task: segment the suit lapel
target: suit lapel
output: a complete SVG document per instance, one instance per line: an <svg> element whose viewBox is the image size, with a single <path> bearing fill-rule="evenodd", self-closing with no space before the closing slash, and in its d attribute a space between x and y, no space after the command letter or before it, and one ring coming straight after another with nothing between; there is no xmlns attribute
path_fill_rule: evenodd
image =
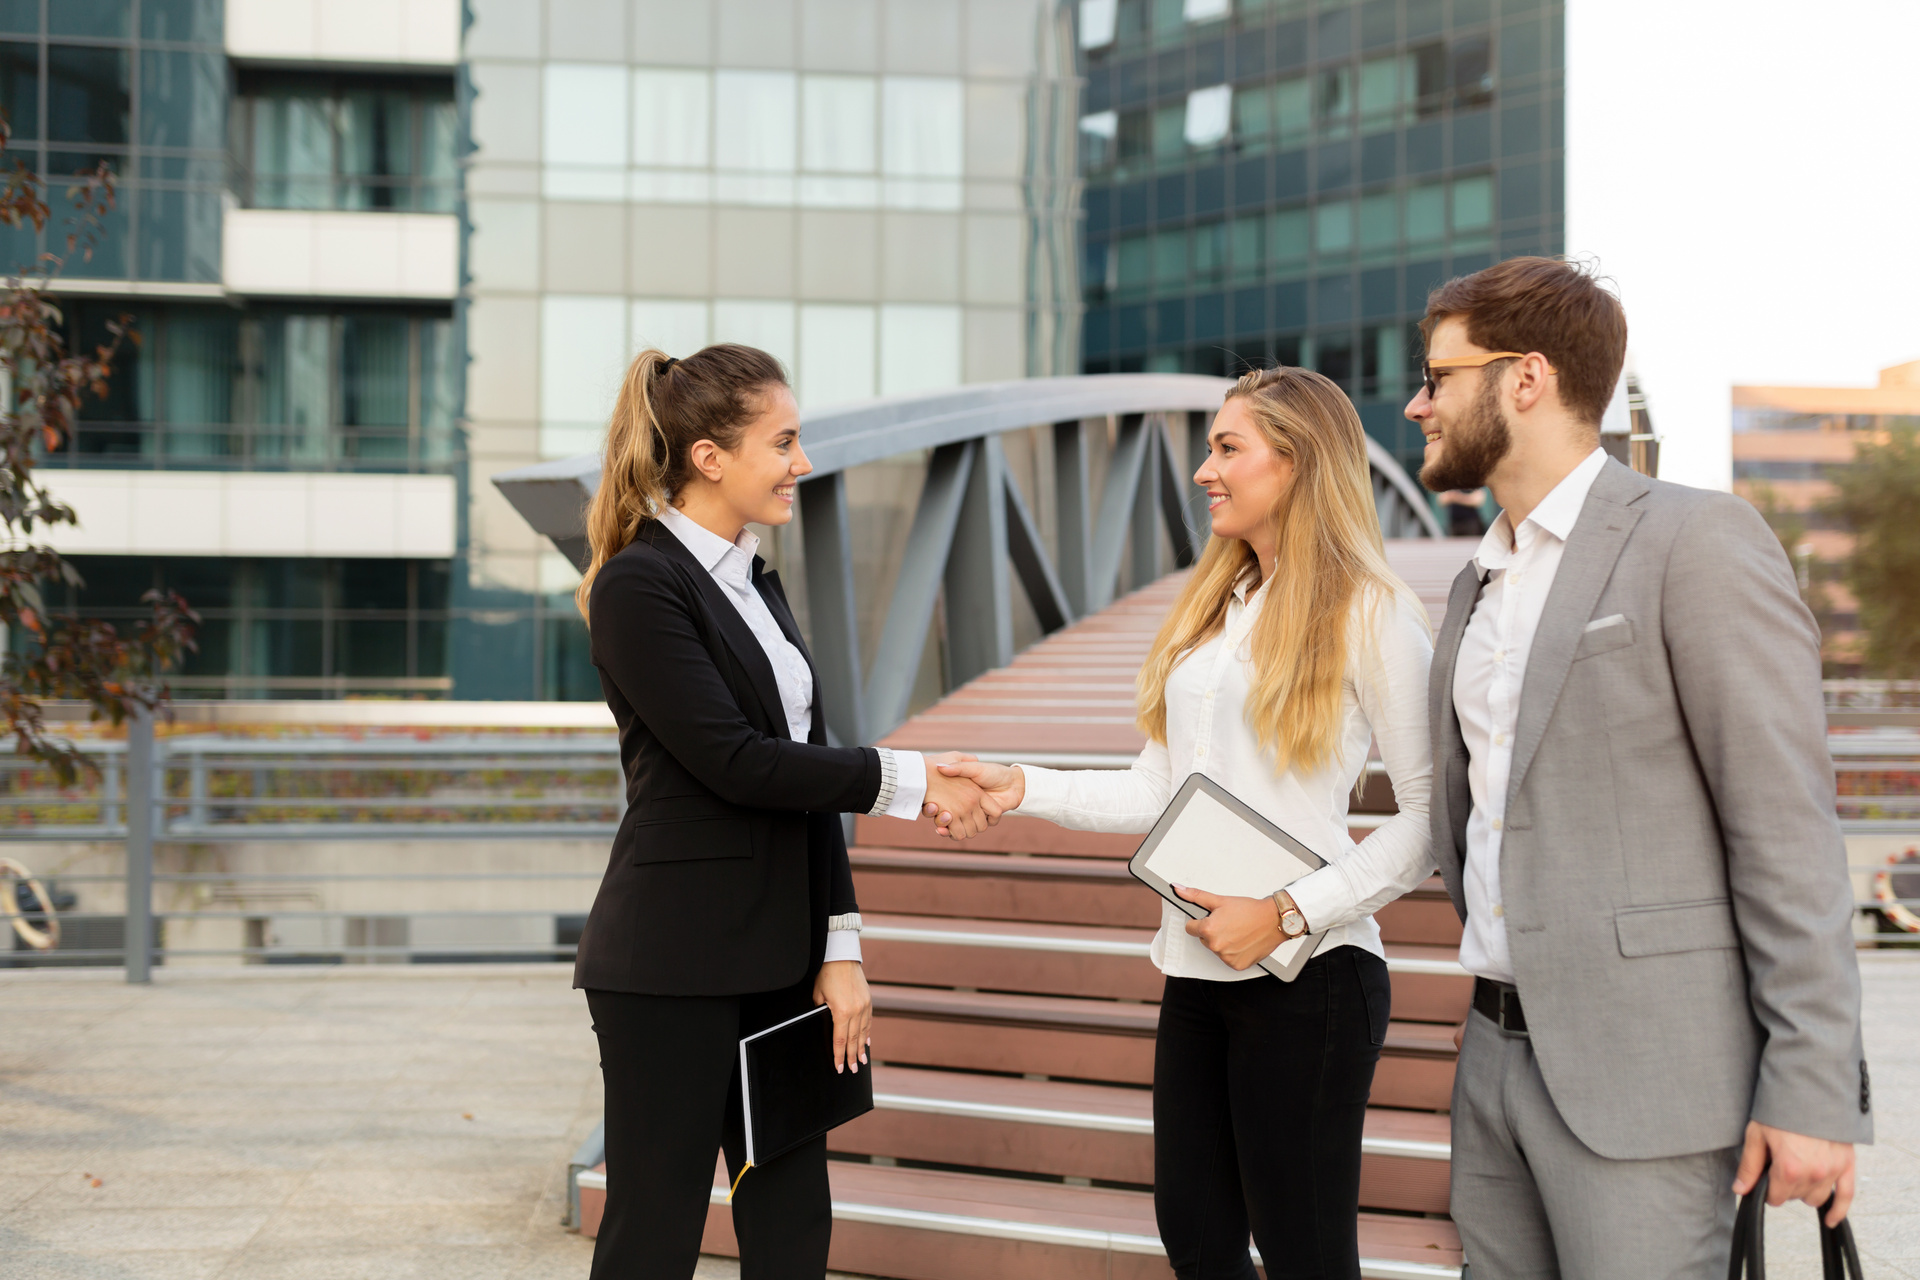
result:
<svg viewBox="0 0 1920 1280"><path fill-rule="evenodd" d="M1644 479L1616 462L1609 461L1595 480L1566 545L1536 631L1523 680L1507 802L1511 809L1565 684L1576 647L1632 531L1643 513L1629 504L1651 489Z"/></svg>
<svg viewBox="0 0 1920 1280"><path fill-rule="evenodd" d="M790 738L783 702L769 657L736 605L700 562L671 531L656 521L643 526L640 536L686 569L727 646L748 677L776 737Z"/></svg>
<svg viewBox="0 0 1920 1280"><path fill-rule="evenodd" d="M1452 690L1461 643L1483 584L1474 562L1470 561L1456 577L1450 590L1446 613L1436 643L1430 686L1430 720L1435 774L1431 803L1437 820L1435 826L1445 837L1445 848L1436 848L1436 857L1442 866L1458 870L1463 853L1452 845L1451 776L1457 753L1451 749L1462 741Z"/></svg>

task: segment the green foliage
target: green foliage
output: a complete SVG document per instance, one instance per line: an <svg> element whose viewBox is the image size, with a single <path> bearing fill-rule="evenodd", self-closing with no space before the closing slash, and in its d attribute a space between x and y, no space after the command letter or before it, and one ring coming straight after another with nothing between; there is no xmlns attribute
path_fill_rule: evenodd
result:
<svg viewBox="0 0 1920 1280"><path fill-rule="evenodd" d="M1867 637L1867 665L1874 674L1897 679L1920 678L1920 439L1911 425L1893 429L1882 443L1863 444L1857 449L1854 464L1836 474L1832 510L1856 532L1856 543L1846 576L1858 600L1862 625Z"/></svg>
<svg viewBox="0 0 1920 1280"><path fill-rule="evenodd" d="M1786 506L1772 485L1759 480L1750 486L1751 500L1775 534L1794 569L1802 598L1812 613L1823 636L1829 634L1834 608L1830 595L1822 583L1830 564L1815 560L1807 543L1808 525L1803 514Z"/></svg>
<svg viewBox="0 0 1920 1280"><path fill-rule="evenodd" d="M143 598L153 613L127 636L102 621L53 617L41 595L44 584L79 585L79 575L56 551L33 540L52 528L77 523L73 511L53 498L33 473L38 454L58 450L70 434L85 396L103 396L122 342L138 341L125 322L109 325L112 341L89 352L67 352L59 307L45 292L69 260L89 258L102 220L114 205L114 177L104 161L95 172L81 176L66 194L73 207L61 253L47 252L25 275L16 269L0 287L0 639L10 639L0 654L0 713L19 753L40 760L65 783L89 767L71 743L48 733L41 706L46 699L78 699L88 704L92 718L119 724L136 709L155 710L167 700L160 676L193 647L192 626L199 620L177 595L150 592ZM0 189L0 225L43 229L50 217L43 179L15 160ZM0 153L6 150L11 134L0 120Z"/></svg>

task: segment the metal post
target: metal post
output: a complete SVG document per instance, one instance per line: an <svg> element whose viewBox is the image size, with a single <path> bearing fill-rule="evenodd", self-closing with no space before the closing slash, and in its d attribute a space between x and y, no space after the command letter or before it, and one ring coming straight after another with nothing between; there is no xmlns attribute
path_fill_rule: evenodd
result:
<svg viewBox="0 0 1920 1280"><path fill-rule="evenodd" d="M124 960L127 983L138 984L150 983L154 936L152 896L153 852L157 812L157 754L152 718L144 709L136 709L128 720L126 779L126 905L124 933Z"/></svg>
<svg viewBox="0 0 1920 1280"><path fill-rule="evenodd" d="M975 441L976 459L967 482L945 574L950 671L956 686L1012 661L1013 651L1004 455L998 435Z"/></svg>
<svg viewBox="0 0 1920 1280"><path fill-rule="evenodd" d="M190 771L189 822L196 829L204 828L207 820L208 778L208 766L203 751L195 751L191 757Z"/></svg>
<svg viewBox="0 0 1920 1280"><path fill-rule="evenodd" d="M1145 451L1133 499L1133 509L1130 532L1130 588L1136 591L1160 577L1160 476L1164 429L1156 416L1146 430Z"/></svg>
<svg viewBox="0 0 1920 1280"><path fill-rule="evenodd" d="M1053 424L1059 580L1074 616L1084 616L1088 610L1090 582L1093 576L1088 428L1083 420L1072 420Z"/></svg>
<svg viewBox="0 0 1920 1280"><path fill-rule="evenodd" d="M846 746L866 742L858 622L854 582L852 539L844 473L834 473L799 486L799 510L804 548L811 650L821 683L819 701L829 730Z"/></svg>
<svg viewBox="0 0 1920 1280"><path fill-rule="evenodd" d="M1086 613L1103 607L1113 602L1135 496L1147 450L1147 435L1143 414L1130 414L1121 416L1109 462L1090 557L1093 568Z"/></svg>

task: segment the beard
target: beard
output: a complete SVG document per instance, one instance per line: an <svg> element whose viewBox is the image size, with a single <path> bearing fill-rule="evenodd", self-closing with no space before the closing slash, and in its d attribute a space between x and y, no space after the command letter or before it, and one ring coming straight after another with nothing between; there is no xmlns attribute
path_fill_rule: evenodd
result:
<svg viewBox="0 0 1920 1280"><path fill-rule="evenodd" d="M1512 445L1510 429L1499 404L1499 380L1483 373L1481 389L1474 403L1460 422L1443 431L1443 451L1439 458L1422 467L1418 479L1429 491L1474 490L1485 485L1491 472L1508 454Z"/></svg>

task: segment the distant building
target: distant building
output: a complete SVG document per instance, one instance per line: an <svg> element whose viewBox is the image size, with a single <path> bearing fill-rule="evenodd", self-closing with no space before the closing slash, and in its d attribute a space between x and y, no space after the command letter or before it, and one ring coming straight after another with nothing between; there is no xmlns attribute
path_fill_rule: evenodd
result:
<svg viewBox="0 0 1920 1280"><path fill-rule="evenodd" d="M1852 463L1858 443L1877 439L1894 426L1920 426L1920 360L1881 370L1876 387L1840 388L1735 386L1732 391L1732 459L1735 490L1759 506L1777 527L1799 530L1790 551L1805 584L1821 587L1831 611L1826 618L1826 659L1839 670L1858 666L1861 649L1857 604L1842 580L1854 538L1823 512L1822 506L1832 495L1831 474Z"/></svg>
<svg viewBox="0 0 1920 1280"><path fill-rule="evenodd" d="M1369 432L1414 471L1424 442L1400 412L1417 376L1422 345L1415 327L1433 286L1506 257L1564 251L1564 5L1552 0L1079 0L1079 41L1086 85L1080 123L1085 219L1083 267L1085 370L1225 373L1268 360L1313 367L1341 384L1357 402Z"/></svg>
<svg viewBox="0 0 1920 1280"><path fill-rule="evenodd" d="M13 127L10 156L61 179L106 159L120 192L93 258L71 263L56 287L74 344L99 342L111 317L131 314L144 340L120 356L111 390L41 473L84 523L57 536L87 581L55 604L124 622L153 586L177 587L204 616L200 651L174 685L184 697L600 698L569 591L578 576L512 512L487 481L496 471L595 448L625 362L644 343L684 356L712 339L753 342L789 364L803 406L1078 368L1072 27L1049 0L218 0L0 2L0 107ZM861 530L883 558L900 542L891 511L918 489L911 474L883 483ZM0 227L0 270L27 266L65 231L58 206L45 236Z"/></svg>

